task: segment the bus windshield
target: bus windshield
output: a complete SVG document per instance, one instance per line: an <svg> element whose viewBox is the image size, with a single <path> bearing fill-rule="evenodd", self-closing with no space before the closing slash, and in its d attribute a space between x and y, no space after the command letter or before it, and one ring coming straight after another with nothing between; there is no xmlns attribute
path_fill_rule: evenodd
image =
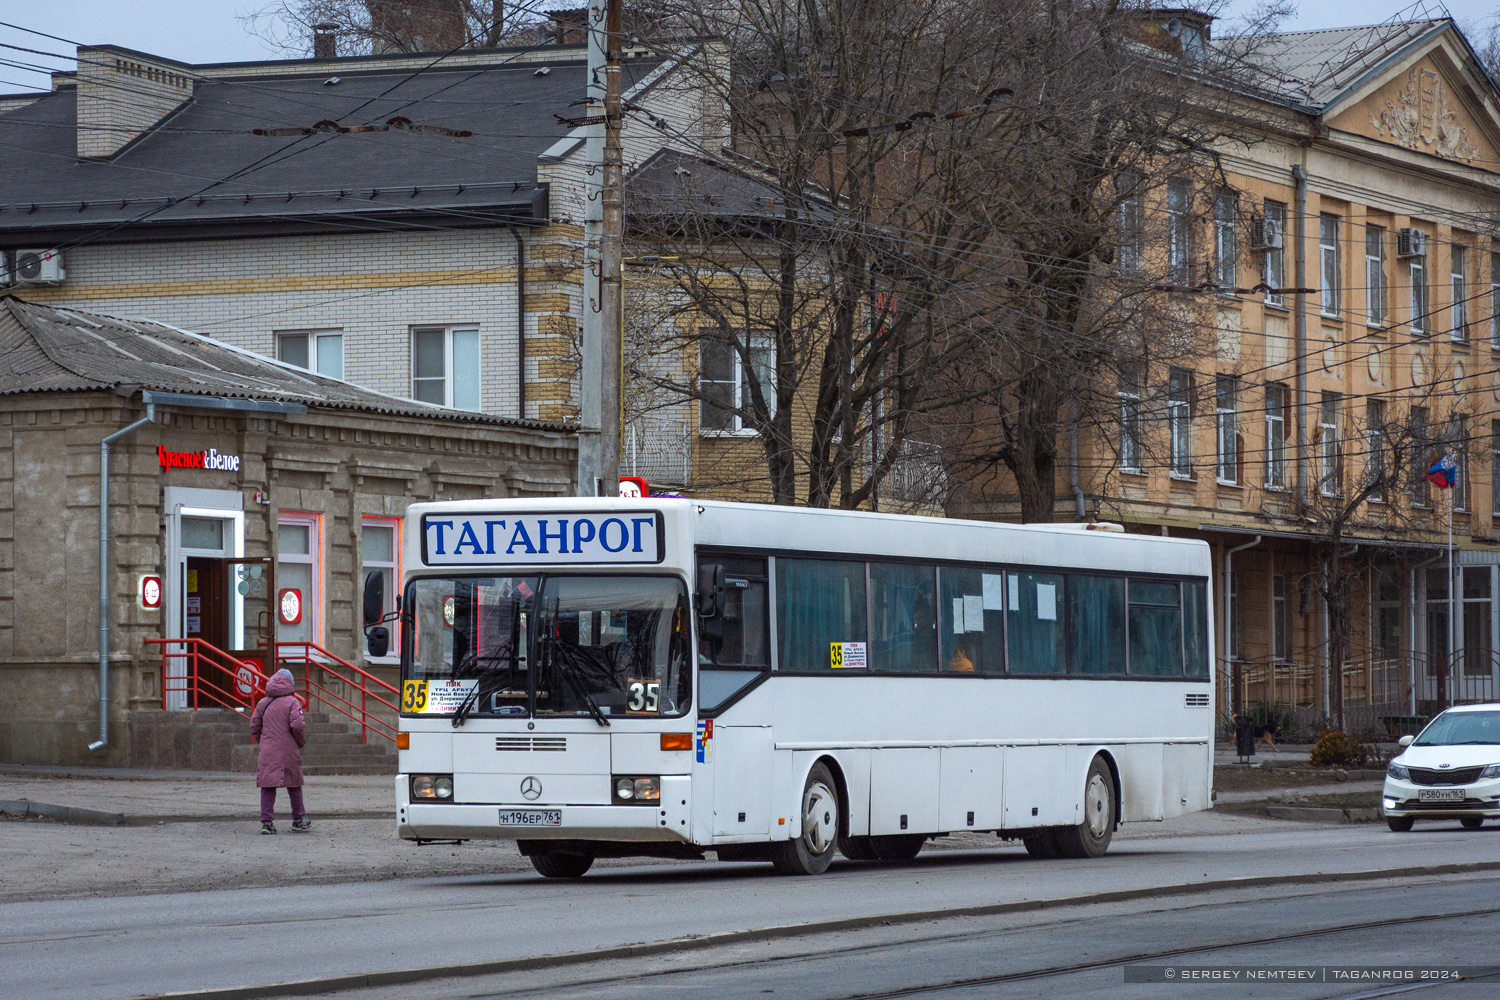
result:
<svg viewBox="0 0 1500 1000"><path fill-rule="evenodd" d="M682 715L690 707L689 602L683 581L669 576L559 576L422 578L409 584L407 602L411 617L403 660L403 710L422 714L590 716L607 725L610 717Z"/></svg>

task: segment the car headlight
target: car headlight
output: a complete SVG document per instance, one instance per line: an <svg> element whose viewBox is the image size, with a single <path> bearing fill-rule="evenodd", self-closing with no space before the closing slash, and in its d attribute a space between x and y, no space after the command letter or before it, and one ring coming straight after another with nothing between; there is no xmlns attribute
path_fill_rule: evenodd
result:
<svg viewBox="0 0 1500 1000"><path fill-rule="evenodd" d="M413 775L410 780L411 799L431 801L452 801L454 792L453 775Z"/></svg>
<svg viewBox="0 0 1500 1000"><path fill-rule="evenodd" d="M640 804L650 804L660 801L660 777L615 776L613 783L615 800Z"/></svg>
<svg viewBox="0 0 1500 1000"><path fill-rule="evenodd" d="M1500 762L1486 766L1480 774L1480 779L1487 779L1500 778Z"/></svg>
<svg viewBox="0 0 1500 1000"><path fill-rule="evenodd" d="M1409 780L1409 773L1408 768L1392 761L1388 766L1387 771L1387 776L1398 779L1405 780ZM1495 766L1500 767L1500 765Z"/></svg>

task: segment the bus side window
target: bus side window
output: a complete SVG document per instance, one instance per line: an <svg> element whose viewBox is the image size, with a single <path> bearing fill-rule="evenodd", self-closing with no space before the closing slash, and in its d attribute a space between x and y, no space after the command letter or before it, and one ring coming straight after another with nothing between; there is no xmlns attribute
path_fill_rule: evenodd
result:
<svg viewBox="0 0 1500 1000"><path fill-rule="evenodd" d="M1010 672L1014 674L1055 674L1064 672L1060 618L1063 579L1060 575L1027 572L1011 572L1006 574L1007 636Z"/></svg>
<svg viewBox="0 0 1500 1000"><path fill-rule="evenodd" d="M1187 677L1205 679L1209 676L1207 636L1207 610L1206 585L1200 581L1191 581L1182 583L1184 628L1184 644Z"/></svg>
<svg viewBox="0 0 1500 1000"><path fill-rule="evenodd" d="M700 641L700 664L733 667L769 668L768 580L766 559L762 558L700 553L700 561L713 561L725 566L724 608L722 618L723 634L715 657L708 641Z"/></svg>

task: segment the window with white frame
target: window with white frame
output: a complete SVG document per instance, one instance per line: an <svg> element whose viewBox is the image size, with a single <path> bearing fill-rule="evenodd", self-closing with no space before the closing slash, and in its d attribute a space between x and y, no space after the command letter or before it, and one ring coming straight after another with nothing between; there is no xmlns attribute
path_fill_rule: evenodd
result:
<svg viewBox="0 0 1500 1000"><path fill-rule="evenodd" d="M1451 488L1451 501L1454 510L1465 511L1469 509L1467 489L1468 475L1468 415L1458 414L1452 418L1452 440L1449 451L1454 457L1456 464L1456 477Z"/></svg>
<svg viewBox="0 0 1500 1000"><path fill-rule="evenodd" d="M1386 476L1385 400L1368 400L1366 404L1366 472L1369 482L1377 482ZM1369 494L1369 499L1373 501L1384 501L1385 491L1382 485Z"/></svg>
<svg viewBox="0 0 1500 1000"><path fill-rule="evenodd" d="M1263 281L1269 288L1276 290L1265 292L1265 303L1278 306L1284 305L1284 295L1280 290L1285 287L1285 244L1286 206L1282 203L1268 200L1264 202L1263 211L1267 230L1283 234L1282 241L1283 246L1269 248L1264 251L1262 274Z"/></svg>
<svg viewBox="0 0 1500 1000"><path fill-rule="evenodd" d="M1491 349L1500 350L1500 254L1490 254L1491 270L1489 292L1490 326L1489 335Z"/></svg>
<svg viewBox="0 0 1500 1000"><path fill-rule="evenodd" d="M1234 377L1221 375L1216 378L1216 476L1219 482L1227 484L1238 484L1240 451L1237 416L1237 381Z"/></svg>
<svg viewBox="0 0 1500 1000"><path fill-rule="evenodd" d="M317 515L281 512L278 518L277 540L276 591L277 635L280 641L320 641L321 601L321 552L320 519Z"/></svg>
<svg viewBox="0 0 1500 1000"><path fill-rule="evenodd" d="M768 416L775 416L775 358L774 341L769 334L730 335L708 334L699 339L699 418L700 434L712 435L756 433L753 426L743 415L752 409L753 388L758 388L768 410Z"/></svg>
<svg viewBox="0 0 1500 1000"><path fill-rule="evenodd" d="M1223 189L1216 194L1214 202L1215 280L1217 286L1221 291L1230 292L1237 284L1237 242L1235 225L1237 208L1237 197L1234 191Z"/></svg>
<svg viewBox="0 0 1500 1000"><path fill-rule="evenodd" d="M342 379L344 371L344 356L343 333L338 330L276 332L277 358L286 363L330 377Z"/></svg>
<svg viewBox="0 0 1500 1000"><path fill-rule="evenodd" d="M1365 267L1366 285L1366 316L1368 325L1377 327L1384 324L1386 307L1385 270L1385 228L1375 225L1366 225Z"/></svg>
<svg viewBox="0 0 1500 1000"><path fill-rule="evenodd" d="M1415 334L1422 335L1428 330L1428 294L1425 264L1425 257L1415 256L1408 259L1409 289L1410 327Z"/></svg>
<svg viewBox="0 0 1500 1000"><path fill-rule="evenodd" d="M1265 391L1266 456L1265 475L1265 486L1270 489L1284 489L1286 485L1286 458L1287 390L1283 385L1268 384Z"/></svg>
<svg viewBox="0 0 1500 1000"><path fill-rule="evenodd" d="M1491 421L1491 475L1492 497L1491 507L1494 514L1500 517L1500 421Z"/></svg>
<svg viewBox="0 0 1500 1000"><path fill-rule="evenodd" d="M462 326L435 327L417 327L412 330L412 398L419 401L459 409L476 411L481 409L481 384L479 332L477 328Z"/></svg>
<svg viewBox="0 0 1500 1000"><path fill-rule="evenodd" d="M1174 179L1168 182L1168 266L1170 280L1178 284L1192 284L1191 264L1192 242L1192 187L1187 181Z"/></svg>
<svg viewBox="0 0 1500 1000"><path fill-rule="evenodd" d="M1320 240L1319 244L1320 266L1320 308L1323 315L1339 315L1340 279L1339 238L1339 220L1336 215L1320 215Z"/></svg>
<svg viewBox="0 0 1500 1000"><path fill-rule="evenodd" d="M1120 425L1119 458L1121 470L1140 473L1143 469L1142 408L1141 395L1143 380L1139 366L1128 366L1120 372L1117 394L1120 407Z"/></svg>
<svg viewBox="0 0 1500 1000"><path fill-rule="evenodd" d="M1144 228L1144 216L1142 200L1142 181L1140 175L1132 171L1125 171L1116 180L1118 199L1117 217L1118 225L1118 245L1117 260L1120 270L1128 273L1136 271L1140 266Z"/></svg>
<svg viewBox="0 0 1500 1000"><path fill-rule="evenodd" d="M1168 414L1170 462L1170 474L1175 478L1191 478L1193 474L1192 444L1193 390L1193 373L1187 369L1174 368L1169 371Z"/></svg>
<svg viewBox="0 0 1500 1000"><path fill-rule="evenodd" d="M1320 403L1319 424L1320 492L1326 496L1338 496L1341 480L1341 458L1339 434L1339 415L1341 396L1338 392L1323 391Z"/></svg>
<svg viewBox="0 0 1500 1000"><path fill-rule="evenodd" d="M1456 245L1451 248L1450 259L1450 337L1453 342L1463 342L1468 340L1468 288L1466 274L1468 255L1466 247Z"/></svg>
<svg viewBox="0 0 1500 1000"><path fill-rule="evenodd" d="M365 587L371 573L378 573L383 582L384 613L395 612L401 576L399 563L401 519L367 516L362 519L360 544L361 564L360 587ZM399 621L392 621L387 627L390 631L390 654L381 661L395 661L400 647ZM363 608L363 590L359 607Z"/></svg>

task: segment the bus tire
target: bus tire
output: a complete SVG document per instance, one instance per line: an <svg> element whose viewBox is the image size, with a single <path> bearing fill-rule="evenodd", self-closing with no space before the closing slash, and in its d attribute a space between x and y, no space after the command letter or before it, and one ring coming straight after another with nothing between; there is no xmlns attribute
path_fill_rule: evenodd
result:
<svg viewBox="0 0 1500 1000"><path fill-rule="evenodd" d="M824 873L831 863L837 847L840 807L836 784L826 765L820 762L814 765L808 775L801 800L801 835L779 846L773 864L778 873L790 875L814 875Z"/></svg>
<svg viewBox="0 0 1500 1000"><path fill-rule="evenodd" d="M530 854L529 857L536 871L545 878L578 878L583 876L592 866L594 860L591 856L556 852Z"/></svg>
<svg viewBox="0 0 1500 1000"><path fill-rule="evenodd" d="M870 861L879 860L869 836L844 836L839 838L838 845L839 850L846 859L854 861Z"/></svg>
<svg viewBox="0 0 1500 1000"><path fill-rule="evenodd" d="M875 836L870 838L872 848L877 859L885 861L909 861L915 859L923 848L927 838L921 834L899 835Z"/></svg>
<svg viewBox="0 0 1500 1000"><path fill-rule="evenodd" d="M1060 855L1069 858L1098 858L1105 854L1110 844L1118 812L1114 784L1110 769L1102 757L1096 756L1091 763L1085 782L1083 806L1084 821L1076 826L1058 827L1055 831L1055 837Z"/></svg>
<svg viewBox="0 0 1500 1000"><path fill-rule="evenodd" d="M1057 840L1051 828L1038 828L1023 835L1021 839L1028 855L1035 858L1046 859L1056 858L1060 856Z"/></svg>

